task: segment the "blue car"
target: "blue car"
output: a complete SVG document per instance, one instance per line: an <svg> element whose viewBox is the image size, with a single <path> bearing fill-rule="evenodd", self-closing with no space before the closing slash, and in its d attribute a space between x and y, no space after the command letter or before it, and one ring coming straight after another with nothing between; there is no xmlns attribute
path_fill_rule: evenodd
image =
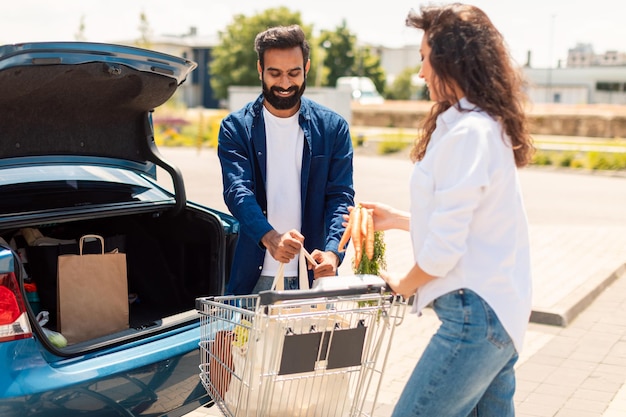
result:
<svg viewBox="0 0 626 417"><path fill-rule="evenodd" d="M151 416L181 416L211 401L198 379L200 326L195 298L223 294L239 225L231 216L187 200L180 170L163 159L154 143L152 111L167 101L196 66L195 62L161 53L127 46L80 42L44 42L0 46L0 417ZM126 321L124 328L102 334L80 333L76 339L67 338L61 320L67 305L80 306L85 299L61 288L59 281L59 256L77 254L82 241L86 253L124 253L126 289L122 298ZM103 294L101 299L71 316L85 323L108 322L108 318L93 312L118 300ZM170 177L172 187L161 186L163 177ZM71 288L82 289L79 279ZM103 239L84 239L91 234Z"/></svg>

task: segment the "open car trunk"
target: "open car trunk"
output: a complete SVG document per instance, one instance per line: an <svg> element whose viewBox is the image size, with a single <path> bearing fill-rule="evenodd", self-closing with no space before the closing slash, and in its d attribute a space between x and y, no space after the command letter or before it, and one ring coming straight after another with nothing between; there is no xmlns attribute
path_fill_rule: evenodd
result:
<svg viewBox="0 0 626 417"><path fill-rule="evenodd" d="M33 314L43 310L49 312L49 321L45 326L48 330L58 331L57 264L59 254L78 254L78 240L82 235L93 234L102 236L105 241L105 253L116 249L126 254L127 275L129 299L129 328L124 331L70 345L60 350L69 354L119 342L128 338L145 337L147 333L162 332L198 320L194 299L200 296L221 294L224 288L226 259L224 248L233 244L225 234L222 222L216 215L205 210L189 207L174 216L158 211L61 223L43 224L2 232L1 236L15 247L23 261L24 270L27 276L36 286L38 301L34 295L26 292ZM84 244L83 253L100 253L100 242L92 241ZM41 237L35 243L27 241L34 231ZM91 311L84 311L85 318Z"/></svg>
<svg viewBox="0 0 626 417"><path fill-rule="evenodd" d="M222 293L229 261L225 252L234 235L226 236L224 216L207 208L187 202L182 177L178 168L163 160L155 147L152 126L152 111L170 98L197 64L191 61L152 51L125 46L75 42L43 42L0 46L0 182L3 198L0 204L0 236L18 252L23 263L23 273L19 283L36 284L23 288L30 306L29 318L39 338L50 350L55 350L37 325L36 312L47 311L50 319L44 327L53 331L59 331L57 270L58 256L78 253L78 240L85 235L98 235L104 238L105 253L115 249L125 254L129 309L128 329L98 337L73 342L54 353L70 355L177 328L198 320L194 302L198 296ZM154 183L157 165L172 179L174 194L167 194ZM84 253L102 253L100 242L86 242ZM93 317L94 313L87 309L76 314L82 317Z"/></svg>
<svg viewBox="0 0 626 417"><path fill-rule="evenodd" d="M184 58L129 46L81 42L36 42L0 46L0 251L0 357L5 358L0 375L0 416L69 416L182 416L210 400L197 377L198 343L200 336L200 319L194 303L198 297L223 294L239 223L227 214L187 200L181 171L162 157L156 148L151 114L178 92L190 95L194 87L178 90L197 64ZM79 247L84 238L83 256L79 257ZM172 189L160 185L171 181ZM114 257L110 264L99 262ZM68 266L67 260L80 261Z"/></svg>

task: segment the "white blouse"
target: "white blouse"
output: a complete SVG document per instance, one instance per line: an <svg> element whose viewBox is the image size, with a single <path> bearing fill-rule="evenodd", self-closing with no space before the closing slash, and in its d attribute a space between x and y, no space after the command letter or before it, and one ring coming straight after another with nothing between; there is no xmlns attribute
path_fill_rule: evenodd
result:
<svg viewBox="0 0 626 417"><path fill-rule="evenodd" d="M451 291L467 288L477 293L491 306L514 342L516 349L520 353L531 310L531 279L528 224L510 140L503 132L499 123L463 98L460 106L473 111L460 112L453 106L439 116L424 158L415 165L410 181L411 203L411 217L410 228L415 260L423 270L437 278L418 289L413 307L413 312L419 312L434 299Z"/></svg>

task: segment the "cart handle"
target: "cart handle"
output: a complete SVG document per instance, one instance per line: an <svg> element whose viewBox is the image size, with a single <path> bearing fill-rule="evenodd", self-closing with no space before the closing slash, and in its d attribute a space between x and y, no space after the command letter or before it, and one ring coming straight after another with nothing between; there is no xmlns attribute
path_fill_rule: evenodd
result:
<svg viewBox="0 0 626 417"><path fill-rule="evenodd" d="M363 285L332 289L325 290L321 289L302 290L264 291L259 292L259 304L264 305L269 305L274 304L280 301L285 301L305 299L327 298L336 297L370 294L382 294L387 291L387 285L373 285Z"/></svg>

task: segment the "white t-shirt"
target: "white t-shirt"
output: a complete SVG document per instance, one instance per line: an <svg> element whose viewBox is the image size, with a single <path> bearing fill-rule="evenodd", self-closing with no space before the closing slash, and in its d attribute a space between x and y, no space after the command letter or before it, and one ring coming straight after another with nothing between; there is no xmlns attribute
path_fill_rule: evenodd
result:
<svg viewBox="0 0 626 417"><path fill-rule="evenodd" d="M301 194L301 175L304 134L298 122L299 113L287 118L274 117L265 107L263 107L266 132L267 162L266 184L267 200L267 215L268 221L277 232L282 234L292 229L301 230L302 217ZM279 263L266 251L263 267L261 275L274 276L277 271ZM298 256L285 266L285 276L298 276Z"/></svg>
<svg viewBox="0 0 626 417"><path fill-rule="evenodd" d="M510 139L502 134L502 126L483 111L459 112L454 106L439 116L424 158L415 165L410 181L411 201L411 235L415 260L425 272L438 277L418 290L413 310L418 312L437 297L461 288L468 288L478 294L491 306L514 342L517 352L521 350L531 308L531 279L528 225ZM465 98L460 103L464 109L475 108Z"/></svg>

